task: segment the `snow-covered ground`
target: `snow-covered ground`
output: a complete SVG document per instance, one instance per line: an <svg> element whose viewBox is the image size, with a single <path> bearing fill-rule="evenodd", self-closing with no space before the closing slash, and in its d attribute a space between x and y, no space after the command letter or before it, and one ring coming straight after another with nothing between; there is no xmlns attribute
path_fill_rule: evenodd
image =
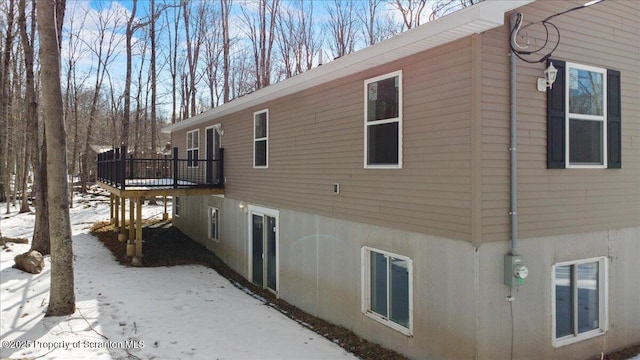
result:
<svg viewBox="0 0 640 360"><path fill-rule="evenodd" d="M201 266L185 266L154 268L129 268L119 265L97 239L87 233L93 222L109 220L109 209L106 197L92 197L74 199L75 206L71 211L73 234L74 264L77 310L72 316L44 318L49 296L50 261L46 256L46 266L42 273L33 275L12 268L14 256L28 250L29 245L9 243L0 252L0 340L0 358L87 359L356 359L352 355L334 343L311 331L239 289L211 269ZM4 237L31 238L35 216L31 214L17 214L17 209L5 215L6 204L0 204L0 226ZM143 209L144 218L161 217L164 207L145 205Z"/></svg>

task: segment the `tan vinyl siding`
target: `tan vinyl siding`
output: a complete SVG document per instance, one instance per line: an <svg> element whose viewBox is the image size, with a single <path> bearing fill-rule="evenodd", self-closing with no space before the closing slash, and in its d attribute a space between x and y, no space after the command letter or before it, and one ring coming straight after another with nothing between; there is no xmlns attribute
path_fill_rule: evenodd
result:
<svg viewBox="0 0 640 360"><path fill-rule="evenodd" d="M640 3L631 1L610 1L592 7L563 15L550 20L561 30L561 43L552 58L566 61L622 71L622 169L546 169L546 95L535 88L536 77L541 77L546 64L528 64L518 60L518 199L519 237L526 238L575 233L638 225L640 221L640 126L639 80L640 76L640 26L637 20L640 16ZM509 87L508 26L483 34L483 82L485 90L482 96L483 120L483 241L493 241L509 239L509 107ZM575 6L574 2L538 1L519 10L524 14L525 23L536 21ZM530 35L540 38L532 27Z"/></svg>
<svg viewBox="0 0 640 360"><path fill-rule="evenodd" d="M224 133L226 193L229 197L264 206L283 208L456 239L471 241L472 182L472 162L476 162L473 187L482 191L473 199L475 212L474 243L509 240L510 236L509 201L509 28L505 26L479 35L481 64L472 71L472 41L470 37L382 66L303 91L211 121L201 127L200 148L204 149L204 126L221 123ZM640 2L610 1L552 19L561 30L561 42L553 57L562 60L622 71L622 169L574 169L552 170L546 168L546 94L536 91L535 82L546 66L518 61L518 197L519 237L524 238L584 232L638 225L640 218L640 88L639 23ZM403 169L364 169L364 80L402 70L403 84ZM253 169L253 112L269 109L269 169ZM527 24L575 6L575 2L539 1L520 9ZM191 128L172 134L173 142L184 156L185 132ZM540 30L533 27L527 30L532 37L541 38ZM472 94L473 72L480 70L475 85L478 92ZM332 194L333 183L341 184L341 195ZM471 157L472 142L480 153Z"/></svg>
<svg viewBox="0 0 640 360"><path fill-rule="evenodd" d="M178 147L179 151L179 158L186 158L186 134L187 131L173 133L171 133L171 141L172 147ZM187 130L190 131L194 129L192 129Z"/></svg>
<svg viewBox="0 0 640 360"><path fill-rule="evenodd" d="M221 123L224 131L222 142L225 152L226 196L270 207L280 207L349 220L465 240L470 239L470 61L469 38L387 65L354 75L212 121L208 124ZM403 70L403 169L364 169L364 80L399 70ZM263 109L269 109L269 169L252 169L252 113ZM341 194L333 194L333 183L340 183ZM174 141L184 137L184 130L174 133Z"/></svg>

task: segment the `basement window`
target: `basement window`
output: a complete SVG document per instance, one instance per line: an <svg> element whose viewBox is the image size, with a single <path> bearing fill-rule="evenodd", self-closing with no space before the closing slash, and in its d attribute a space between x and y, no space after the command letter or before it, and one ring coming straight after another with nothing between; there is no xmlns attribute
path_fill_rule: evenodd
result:
<svg viewBox="0 0 640 360"><path fill-rule="evenodd" d="M362 311L365 315L390 327L406 335L412 335L412 268L412 260L407 257L368 247L362 247Z"/></svg>
<svg viewBox="0 0 640 360"><path fill-rule="evenodd" d="M553 344L556 348L604 334L607 329L607 304L608 300L607 283L607 257L602 257L555 264L552 268L552 285Z"/></svg>

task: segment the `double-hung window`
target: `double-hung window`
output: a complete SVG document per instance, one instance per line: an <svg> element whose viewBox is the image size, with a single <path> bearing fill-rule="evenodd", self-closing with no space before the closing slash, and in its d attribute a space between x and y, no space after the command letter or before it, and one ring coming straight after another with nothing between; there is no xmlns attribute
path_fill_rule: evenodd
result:
<svg viewBox="0 0 640 360"><path fill-rule="evenodd" d="M607 329L607 257L602 257L555 264L552 268L552 303L553 325L553 345L557 347L569 344L603 334Z"/></svg>
<svg viewBox="0 0 640 360"><path fill-rule="evenodd" d="M569 161L569 167L579 166L598 167L606 167L606 157L607 153L606 142L607 135L606 118L606 71L602 69L575 64L567 63L567 70L568 74L566 87L567 109L566 122L568 142L567 153Z"/></svg>
<svg viewBox="0 0 640 360"><path fill-rule="evenodd" d="M412 260L407 257L368 247L362 247L362 312L367 316L407 335L412 335L412 307L413 303L412 296Z"/></svg>
<svg viewBox="0 0 640 360"><path fill-rule="evenodd" d="M198 129L187 132L187 167L198 167L199 145L199 130Z"/></svg>
<svg viewBox="0 0 640 360"><path fill-rule="evenodd" d="M208 207L208 238L218 241L219 239L219 209L214 207Z"/></svg>
<svg viewBox="0 0 640 360"><path fill-rule="evenodd" d="M364 164L365 168L402 168L402 72L398 71L364 81L364 87L365 119L364 117L365 139Z"/></svg>
<svg viewBox="0 0 640 360"><path fill-rule="evenodd" d="M547 92L548 138L547 156L548 168L621 168L621 115L620 72L613 70L555 60L551 60L558 71L555 83Z"/></svg>
<svg viewBox="0 0 640 360"><path fill-rule="evenodd" d="M268 168L268 131L269 115L268 110L263 110L254 113L254 151L253 164L254 168Z"/></svg>

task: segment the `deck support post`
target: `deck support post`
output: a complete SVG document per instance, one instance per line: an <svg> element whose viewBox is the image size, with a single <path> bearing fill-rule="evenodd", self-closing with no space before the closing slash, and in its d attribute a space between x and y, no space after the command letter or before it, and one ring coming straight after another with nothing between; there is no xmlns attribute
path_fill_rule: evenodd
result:
<svg viewBox="0 0 640 360"><path fill-rule="evenodd" d="M168 220L167 203L167 197L165 194L163 197L164 212L163 215L163 221L164 221Z"/></svg>
<svg viewBox="0 0 640 360"><path fill-rule="evenodd" d="M137 205L136 228L136 241L135 243L136 247L135 252L137 257L143 257L142 250L142 198L138 196L137 200L138 204Z"/></svg>
<svg viewBox="0 0 640 360"><path fill-rule="evenodd" d="M111 193L109 197L110 199L110 215L109 220L110 218L110 224L114 224L115 221L114 216L114 209L115 201L113 193L112 195Z"/></svg>
<svg viewBox="0 0 640 360"><path fill-rule="evenodd" d="M121 201L122 202L121 207L121 221L122 223L120 227L120 231L118 235L118 241L122 242L126 241L127 237L126 228L126 198L122 198Z"/></svg>
<svg viewBox="0 0 640 360"><path fill-rule="evenodd" d="M135 217L136 212L135 211L135 203L133 198L129 198L130 206L130 213L129 230L129 234L127 243L126 248L126 257L132 257L136 255L135 240L134 235L135 235L134 231Z"/></svg>
<svg viewBox="0 0 640 360"><path fill-rule="evenodd" d="M114 228L116 232L119 232L120 228L119 210L120 204L120 197L114 195L115 199L114 210Z"/></svg>
<svg viewBox="0 0 640 360"><path fill-rule="evenodd" d="M129 200L130 208L129 225L129 229L128 240L132 242L134 239L135 234L134 230L135 212L135 203L131 197Z"/></svg>

